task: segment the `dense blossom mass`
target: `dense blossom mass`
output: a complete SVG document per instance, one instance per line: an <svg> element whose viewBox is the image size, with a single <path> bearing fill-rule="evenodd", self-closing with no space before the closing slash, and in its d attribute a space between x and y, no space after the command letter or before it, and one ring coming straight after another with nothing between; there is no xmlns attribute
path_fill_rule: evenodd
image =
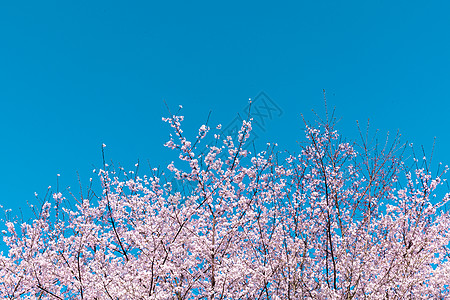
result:
<svg viewBox="0 0 450 300"><path fill-rule="evenodd" d="M279 152L275 146L269 144L265 151L253 155L245 149L251 128L251 120L244 121L236 138L217 135L206 153L198 153L199 146L211 130L207 125L201 126L196 139L191 142L186 139L181 128L182 116L174 115L164 120L174 129L174 135L165 145L179 152L180 163L171 163L167 169L181 182L190 183L185 190L176 190L157 169L153 175L140 177L137 173L114 170L106 165L97 173L102 184L100 194L91 189L84 195L77 196L71 208L64 195L56 192L51 199L44 199L35 220L29 223L7 222L3 237L10 251L0 256L0 296L6 299L399 299L446 298L449 294L450 270L449 259L450 219L444 208L450 197L435 190L444 182L445 169L432 177L428 162L414 160L413 167L407 167L402 157L403 148L397 139L385 145L372 145L363 135L358 143L346 143L338 134L332 121L306 126L306 139L297 155Z"/></svg>

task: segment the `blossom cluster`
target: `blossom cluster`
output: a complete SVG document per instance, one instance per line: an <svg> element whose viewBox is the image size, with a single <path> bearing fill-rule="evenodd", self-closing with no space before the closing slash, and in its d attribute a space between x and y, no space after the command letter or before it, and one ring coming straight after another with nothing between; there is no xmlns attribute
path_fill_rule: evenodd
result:
<svg viewBox="0 0 450 300"><path fill-rule="evenodd" d="M254 155L243 149L251 130L251 120L244 121L236 139L225 137L205 154L196 154L197 147L210 130L206 124L200 127L196 141L187 141L181 128L182 116L174 116L164 119L173 128L176 138L171 138L166 146L179 152L179 158L190 166L185 169L172 163L167 167L178 179L196 183L194 189L182 192L172 190L170 183L164 183L161 175L143 176L105 168L97 172L102 188L99 194L92 191L76 200L76 205L71 209L63 205L66 200L61 192L43 203L36 219L29 223L7 222L4 240L9 248L8 253L0 255L0 294L2 298L17 299L367 299L445 298L449 295L450 269L449 261L450 217L443 209L450 196L445 194L439 199L433 194L443 183L446 170L433 177L427 167L406 168L404 162L396 152L398 144L375 150L364 141L359 145L343 142L331 122L314 127L306 126L306 142L298 154L289 154L284 160L274 145L268 145L266 150ZM226 159L219 158L221 153L226 153Z"/></svg>

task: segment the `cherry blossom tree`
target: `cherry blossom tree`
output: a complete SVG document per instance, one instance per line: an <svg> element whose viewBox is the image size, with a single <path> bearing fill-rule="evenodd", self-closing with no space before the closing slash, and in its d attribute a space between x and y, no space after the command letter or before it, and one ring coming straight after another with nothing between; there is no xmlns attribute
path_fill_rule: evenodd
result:
<svg viewBox="0 0 450 300"><path fill-rule="evenodd" d="M397 138L383 146L362 135L358 143L348 143L337 133L333 119L313 125L305 123L305 140L297 155L279 151L276 145L269 144L261 153L250 153L245 146L251 130L251 119L244 121L236 138L215 135L215 144L209 146L206 155L195 152L210 130L208 124L201 126L195 140L191 142L184 135L181 124L183 116L173 115L164 119L173 129L174 134L165 146L179 152L179 162L169 164L168 169L181 181L195 183L194 188L176 192L160 170L152 169L152 176L138 176L137 172L127 172L122 168L114 169L105 163L97 173L102 185L100 193L91 188L73 199L74 207L65 204L67 195L58 192L45 199L32 222L9 221L3 238L9 249L8 253L0 255L0 295L6 299L377 299L399 299L444 298L449 295L450 269L449 263L450 219L444 208L450 197L437 190L445 180L446 167L433 177L426 160L421 165L415 157L413 166L407 166L408 159L403 159L405 148Z"/></svg>

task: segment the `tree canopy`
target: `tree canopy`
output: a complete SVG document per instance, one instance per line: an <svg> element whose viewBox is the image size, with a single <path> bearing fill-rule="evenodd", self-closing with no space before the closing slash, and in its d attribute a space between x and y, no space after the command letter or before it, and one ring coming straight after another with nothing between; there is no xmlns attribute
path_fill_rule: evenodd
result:
<svg viewBox="0 0 450 300"><path fill-rule="evenodd" d="M297 154L279 151L275 144L268 144L264 151L255 154L247 150L246 142L252 129L251 119L244 121L237 137L221 136L218 128L213 142L203 154L197 150L211 130L208 124L201 126L196 139L192 141L185 139L181 124L183 116L173 115L164 119L173 129L174 135L165 145L179 152L180 162L169 164L168 169L179 181L192 183L183 190L175 190L161 170L153 169L153 174L146 176L105 165L97 173L102 185L100 193L91 189L75 198L73 207L66 205L68 196L58 192L43 201L34 221L27 223L9 221L3 237L10 251L0 257L0 296L10 299L316 299L371 299L444 298L449 295L450 269L448 258L450 218L443 208L449 200L449 194L436 196L436 189L443 184L447 166L432 176L429 165L414 158L410 167L403 155L407 147L397 138L380 145L363 134L358 142L348 142L339 135L333 120L327 120L314 126L305 122L305 140Z"/></svg>

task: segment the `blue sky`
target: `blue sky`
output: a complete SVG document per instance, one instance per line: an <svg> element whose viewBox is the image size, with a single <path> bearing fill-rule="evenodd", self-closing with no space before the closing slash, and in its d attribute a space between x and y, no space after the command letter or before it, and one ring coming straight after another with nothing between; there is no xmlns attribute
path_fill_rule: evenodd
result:
<svg viewBox="0 0 450 300"><path fill-rule="evenodd" d="M282 149L297 150L302 131L301 112L310 120L314 119L311 109L324 113L322 89L326 90L329 107L336 107L341 133L350 138L357 138L356 121L366 122L370 117L371 127L384 133L400 130L404 139L431 150L436 135L435 161L450 162L449 104L450 68L450 3L446 1L297 1L279 3L259 1L194 2L156 1L3 1L0 5L0 138L2 142L0 149L0 204L18 214L19 206L28 217L27 201L34 201L34 192L43 195L49 185L56 187L56 174L61 174L59 181L60 191L69 185L76 194L78 190L77 170L83 184L87 184L93 168L101 166L101 144L106 143L106 158L131 169L138 159L153 166L166 165L175 155L162 146L171 131L160 119L168 115L164 100L173 111L182 105L186 132L194 135L212 110L210 124L230 124L251 98L263 91L281 110L258 129L257 146L269 141L277 142Z"/></svg>

